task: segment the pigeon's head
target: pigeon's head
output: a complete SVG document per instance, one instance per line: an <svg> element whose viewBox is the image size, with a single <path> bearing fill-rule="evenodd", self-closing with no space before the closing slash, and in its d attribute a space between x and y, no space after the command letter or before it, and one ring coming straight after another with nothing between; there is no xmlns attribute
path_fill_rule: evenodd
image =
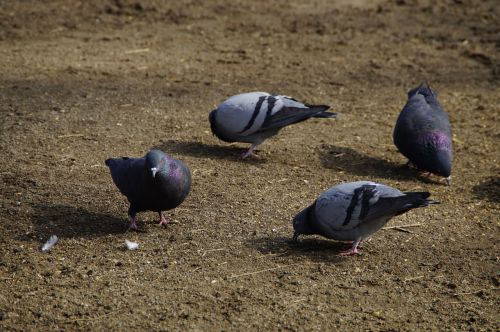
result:
<svg viewBox="0 0 500 332"><path fill-rule="evenodd" d="M451 173L452 165L452 155L451 150L447 150L443 149L438 151L435 162L436 171L435 173L442 176L447 178L450 177Z"/></svg>
<svg viewBox="0 0 500 332"><path fill-rule="evenodd" d="M294 238L301 234L316 234L311 223L315 217L314 211L315 207L315 203L303 210L294 217L293 222L294 234Z"/></svg>
<svg viewBox="0 0 500 332"><path fill-rule="evenodd" d="M216 120L216 115L217 109L213 109L209 114L209 120L212 132L213 133L215 133L217 131Z"/></svg>
<svg viewBox="0 0 500 332"><path fill-rule="evenodd" d="M145 169L146 167L146 172L151 175L152 178L155 178L157 174L158 173L166 169L168 158L165 153L159 150L150 150L146 155L145 160L146 158L146 162Z"/></svg>

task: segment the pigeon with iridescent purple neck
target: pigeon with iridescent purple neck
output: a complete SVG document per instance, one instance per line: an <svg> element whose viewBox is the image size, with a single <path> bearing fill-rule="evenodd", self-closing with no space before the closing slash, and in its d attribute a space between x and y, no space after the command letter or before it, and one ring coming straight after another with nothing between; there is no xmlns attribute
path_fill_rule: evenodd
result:
<svg viewBox="0 0 500 332"><path fill-rule="evenodd" d="M331 112L327 112L330 106L322 105L312 105L304 104L288 96L270 94L265 92L252 92L235 95L229 98L222 103L208 115L213 134L225 142L243 142L252 144L250 148L242 155L242 159L254 154L254 149L268 138L275 135L284 127L313 118L335 118L338 114Z"/></svg>
<svg viewBox="0 0 500 332"><path fill-rule="evenodd" d="M447 114L438 101L436 93L431 89L427 83L423 82L420 86L411 90L408 94L408 100L397 120L393 134L394 143L400 152L409 159L409 163L413 164L418 169L441 176L445 177L449 186L451 182L451 174L453 154L452 151L452 135L450 122Z"/></svg>
<svg viewBox="0 0 500 332"><path fill-rule="evenodd" d="M118 158L109 158L104 163L109 167L113 181L123 195L125 195L130 203L128 213L130 220L129 229L136 230L138 229L136 222L136 213L144 211L151 211L158 212L160 219L160 225L166 225L169 220L163 213L163 211L174 209L184 201L190 191L191 181L191 176L188 167L181 161L173 158L159 150L151 150L142 158L130 158L126 157Z"/></svg>

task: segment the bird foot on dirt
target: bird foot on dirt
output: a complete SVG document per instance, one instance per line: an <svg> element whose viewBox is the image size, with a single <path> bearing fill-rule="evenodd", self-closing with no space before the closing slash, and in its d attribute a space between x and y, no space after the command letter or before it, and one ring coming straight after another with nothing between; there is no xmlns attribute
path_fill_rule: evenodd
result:
<svg viewBox="0 0 500 332"><path fill-rule="evenodd" d="M346 250L343 251L338 254L340 256L351 256L359 254L361 254L362 253L358 250L358 246L360 246L361 240L355 240L357 241L353 241L351 246Z"/></svg>
<svg viewBox="0 0 500 332"><path fill-rule="evenodd" d="M343 251L338 254L340 256L351 256L359 254L361 254L361 252L356 248L350 248L350 249Z"/></svg>
<svg viewBox="0 0 500 332"><path fill-rule="evenodd" d="M160 215L160 219L159 226L167 226L167 224L168 224L170 220L166 217L165 217L163 213L160 212L159 215Z"/></svg>
<svg viewBox="0 0 500 332"><path fill-rule="evenodd" d="M130 221L129 226L127 231L138 231L139 229L136 223L136 218L134 217L130 217Z"/></svg>
<svg viewBox="0 0 500 332"><path fill-rule="evenodd" d="M244 159L250 156L255 158L259 158L258 155L255 154L254 151L256 149L257 145L252 144L250 148L245 152L241 155L241 159Z"/></svg>

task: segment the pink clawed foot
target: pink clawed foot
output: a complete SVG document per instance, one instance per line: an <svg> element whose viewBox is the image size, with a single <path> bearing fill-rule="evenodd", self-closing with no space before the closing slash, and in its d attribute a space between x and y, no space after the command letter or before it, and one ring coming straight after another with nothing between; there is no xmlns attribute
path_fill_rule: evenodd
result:
<svg viewBox="0 0 500 332"><path fill-rule="evenodd" d="M341 256L351 256L362 253L358 250L358 245L360 244L361 240L356 240L355 242L354 240L352 246L348 249L339 253L338 255Z"/></svg>
<svg viewBox="0 0 500 332"><path fill-rule="evenodd" d="M251 146L246 152L241 155L241 159L244 159L250 156L257 157L259 157L253 152L258 145L259 144L252 144Z"/></svg>
<svg viewBox="0 0 500 332"><path fill-rule="evenodd" d="M165 226L169 223L169 219L167 217L166 218L162 212L159 212L160 218L160 220L159 225L161 226Z"/></svg>
<svg viewBox="0 0 500 332"><path fill-rule="evenodd" d="M134 217L130 217L130 223L128 229L128 231L138 231L138 227L136 223L136 220L135 215Z"/></svg>

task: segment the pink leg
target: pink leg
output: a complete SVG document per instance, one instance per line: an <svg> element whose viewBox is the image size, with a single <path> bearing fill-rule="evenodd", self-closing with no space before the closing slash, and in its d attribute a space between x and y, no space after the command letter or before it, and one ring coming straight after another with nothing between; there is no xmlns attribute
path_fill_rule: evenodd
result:
<svg viewBox="0 0 500 332"><path fill-rule="evenodd" d="M339 256L350 256L358 254L360 254L360 252L357 248L361 241L361 239L359 239L355 241L354 240L352 246L348 249L339 253Z"/></svg>
<svg viewBox="0 0 500 332"><path fill-rule="evenodd" d="M169 220L167 216L166 218L162 212L159 212L160 220L159 225L162 226L162 225L165 226L169 223Z"/></svg>
<svg viewBox="0 0 500 332"><path fill-rule="evenodd" d="M134 216L130 216L130 222L128 230L138 231L138 227L136 223L136 217Z"/></svg>
<svg viewBox="0 0 500 332"><path fill-rule="evenodd" d="M250 148L244 153L241 156L242 159L244 159L250 156L258 157L252 152L256 149L255 148L260 144L252 144Z"/></svg>

